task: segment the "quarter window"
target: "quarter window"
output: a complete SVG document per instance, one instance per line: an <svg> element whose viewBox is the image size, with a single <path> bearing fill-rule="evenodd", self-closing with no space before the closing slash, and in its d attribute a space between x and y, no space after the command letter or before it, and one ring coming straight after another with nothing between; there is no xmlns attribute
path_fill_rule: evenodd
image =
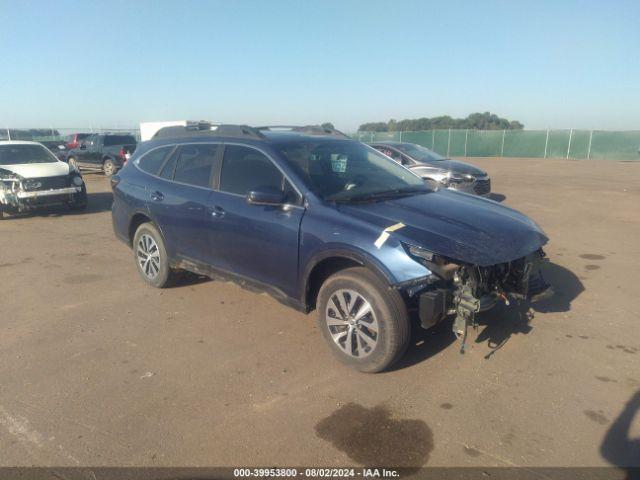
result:
<svg viewBox="0 0 640 480"><path fill-rule="evenodd" d="M154 175L157 175L164 162L166 156L173 147L172 146L168 146L155 149L150 152L146 154L140 159L139 164L140 168L145 171Z"/></svg>
<svg viewBox="0 0 640 480"><path fill-rule="evenodd" d="M200 145L184 145L180 149L175 170L174 181L191 185L205 187L210 187L211 183L211 175L218 146L214 144L204 144Z"/></svg>
<svg viewBox="0 0 640 480"><path fill-rule="evenodd" d="M168 180L172 180L176 164L177 158L177 154L175 153L170 156L170 157L166 162L160 173L160 177Z"/></svg>

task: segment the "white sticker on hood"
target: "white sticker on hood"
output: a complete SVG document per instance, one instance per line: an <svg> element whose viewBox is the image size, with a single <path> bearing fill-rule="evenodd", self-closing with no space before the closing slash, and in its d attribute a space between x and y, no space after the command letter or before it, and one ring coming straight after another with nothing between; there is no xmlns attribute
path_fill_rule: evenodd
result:
<svg viewBox="0 0 640 480"><path fill-rule="evenodd" d="M381 248L389 237L391 232L393 232L402 228L405 226L403 223L398 223L384 229L381 234L378 238L374 243L375 247L379 249Z"/></svg>

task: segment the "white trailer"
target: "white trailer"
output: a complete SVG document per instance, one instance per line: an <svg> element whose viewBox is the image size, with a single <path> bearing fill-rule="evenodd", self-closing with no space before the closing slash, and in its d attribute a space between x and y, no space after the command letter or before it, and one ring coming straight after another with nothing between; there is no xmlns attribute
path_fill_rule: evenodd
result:
<svg viewBox="0 0 640 480"><path fill-rule="evenodd" d="M151 139L159 129L166 127L173 126L187 126L187 120L180 120L178 121L173 121L151 122L140 122L140 129L141 141L147 141Z"/></svg>

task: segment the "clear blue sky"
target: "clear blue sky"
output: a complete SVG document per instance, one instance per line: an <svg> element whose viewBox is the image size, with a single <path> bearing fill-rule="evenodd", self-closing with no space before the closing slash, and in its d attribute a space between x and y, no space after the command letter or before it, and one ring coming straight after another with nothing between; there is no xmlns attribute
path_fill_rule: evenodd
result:
<svg viewBox="0 0 640 480"><path fill-rule="evenodd" d="M640 1L490 1L371 1L305 1L66 1L0 0L0 126L132 126L143 120L197 119L254 124L332 122L338 127L352 132L361 122L438 115L464 116L475 111L488 111L523 122L527 128L565 128L640 129Z"/></svg>

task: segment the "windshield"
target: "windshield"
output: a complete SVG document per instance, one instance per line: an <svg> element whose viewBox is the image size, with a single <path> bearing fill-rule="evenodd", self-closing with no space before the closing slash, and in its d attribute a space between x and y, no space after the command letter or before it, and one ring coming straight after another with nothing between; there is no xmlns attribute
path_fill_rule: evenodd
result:
<svg viewBox="0 0 640 480"><path fill-rule="evenodd" d="M397 149L413 158L418 161L430 162L433 161L441 161L446 159L446 158L426 148L416 144L404 143L406 144L400 144L394 145Z"/></svg>
<svg viewBox="0 0 640 480"><path fill-rule="evenodd" d="M389 158L358 142L346 140L298 140L284 142L278 145L279 149L285 156L289 164L307 184L311 190L325 200L346 201L396 195L420 193L430 191L421 178L415 175Z"/></svg>
<svg viewBox="0 0 640 480"><path fill-rule="evenodd" d="M0 145L0 165L28 164L31 163L53 163L59 161L43 146L39 145L17 144L11 145Z"/></svg>

